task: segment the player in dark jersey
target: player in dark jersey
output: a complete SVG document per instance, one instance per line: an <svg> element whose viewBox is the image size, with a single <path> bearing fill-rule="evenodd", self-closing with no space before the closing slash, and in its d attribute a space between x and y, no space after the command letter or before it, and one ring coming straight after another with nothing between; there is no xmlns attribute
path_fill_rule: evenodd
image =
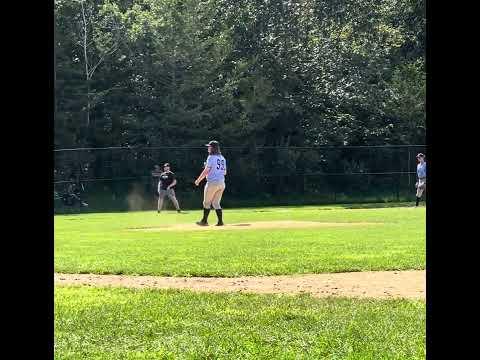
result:
<svg viewBox="0 0 480 360"><path fill-rule="evenodd" d="M163 205L163 201L166 195L170 199L179 213L181 212L178 201L176 198L174 189L173 188L177 183L174 173L170 171L170 164L165 162L164 167L164 171L160 174L158 186L158 195L159 193L157 213L160 213L162 209Z"/></svg>

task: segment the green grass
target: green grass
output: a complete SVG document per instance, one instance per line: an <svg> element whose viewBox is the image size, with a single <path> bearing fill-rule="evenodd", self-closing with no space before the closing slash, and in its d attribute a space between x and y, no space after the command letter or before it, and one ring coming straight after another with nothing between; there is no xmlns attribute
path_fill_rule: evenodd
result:
<svg viewBox="0 0 480 360"><path fill-rule="evenodd" d="M254 209L224 209L225 222L232 223L262 221L295 220L329 222L375 222L379 225L367 226L297 229L273 229L251 230L138 232L128 231L128 227L144 227L178 223L192 223L200 219L201 211L191 211L186 214L146 212L107 213L55 216L55 271L67 273L97 273L178 276L218 276L263 275L378 270L425 269L425 208L398 207L376 208L370 205L365 208L354 206L258 208ZM210 222L215 223L215 212L210 214Z"/></svg>
<svg viewBox="0 0 480 360"><path fill-rule="evenodd" d="M172 290L137 290L117 288L57 287L55 291L55 359L73 359L319 359L405 359L412 360L425 358L425 303L420 301L395 300L317 299L310 296L262 295L232 293L212 294Z"/></svg>

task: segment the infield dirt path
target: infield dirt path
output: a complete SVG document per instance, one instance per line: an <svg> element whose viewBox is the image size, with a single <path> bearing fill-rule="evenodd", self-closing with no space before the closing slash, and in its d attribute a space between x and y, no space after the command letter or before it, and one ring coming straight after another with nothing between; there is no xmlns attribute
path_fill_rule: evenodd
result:
<svg viewBox="0 0 480 360"><path fill-rule="evenodd" d="M290 294L309 293L316 297L326 297L330 296L366 298L380 298L384 299L393 298L425 299L426 275L424 270L413 270L411 271L385 271L315 274L284 276L274 276L223 278L137 276L116 275L78 274L55 274L55 285L66 285L109 286L136 288L152 288L163 289L170 288L209 292L237 292L260 293L285 293Z"/></svg>

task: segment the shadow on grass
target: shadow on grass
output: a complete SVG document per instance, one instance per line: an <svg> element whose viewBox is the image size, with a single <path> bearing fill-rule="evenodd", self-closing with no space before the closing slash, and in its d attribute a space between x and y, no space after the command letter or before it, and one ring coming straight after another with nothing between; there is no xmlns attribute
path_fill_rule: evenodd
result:
<svg viewBox="0 0 480 360"><path fill-rule="evenodd" d="M409 207L413 207L415 203L409 202L403 202L399 203L371 203L347 204L335 206L338 208L351 209L361 209L382 208L388 208Z"/></svg>

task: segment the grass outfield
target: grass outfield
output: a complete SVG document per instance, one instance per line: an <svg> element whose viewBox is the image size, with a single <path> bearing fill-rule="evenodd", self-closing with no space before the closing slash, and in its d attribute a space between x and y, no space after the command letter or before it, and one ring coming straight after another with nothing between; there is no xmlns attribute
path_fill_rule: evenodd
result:
<svg viewBox="0 0 480 360"><path fill-rule="evenodd" d="M55 291L55 359L71 359L287 359L425 359L425 303L420 301L394 300L318 299L309 296L259 295L231 293L219 294L203 294L187 291L163 290L136 290L117 288L57 287Z"/></svg>
<svg viewBox="0 0 480 360"><path fill-rule="evenodd" d="M290 220L347 223L352 222L374 222L379 224L371 226L330 227L295 229L263 229L208 231L172 231L154 232L128 231L133 227L151 227L170 224L193 223L201 217L201 211L191 211L185 214L144 212L88 214L55 216L55 272L71 273L126 274L176 276L213 276L270 275L351 271L425 269L425 208L404 207L353 209L338 207L285 207L279 208L245 209L224 209L225 222L232 224L245 222ZM209 216L212 225L216 219L213 211Z"/></svg>

